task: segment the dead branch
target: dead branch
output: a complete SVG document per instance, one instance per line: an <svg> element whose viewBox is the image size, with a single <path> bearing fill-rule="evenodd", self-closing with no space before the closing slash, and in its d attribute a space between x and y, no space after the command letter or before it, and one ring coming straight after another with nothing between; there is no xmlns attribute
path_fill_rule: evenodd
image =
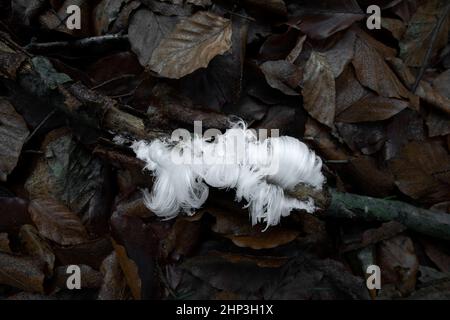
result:
<svg viewBox="0 0 450 320"><path fill-rule="evenodd" d="M450 215L445 213L419 208L409 204L399 201L379 199L375 198L347 193L342 193L335 190L331 190L331 201L329 209L324 213L325 217L352 219L361 219L369 221L378 221L382 222L391 221L396 221L404 225L411 230L440 239L450 240Z"/></svg>

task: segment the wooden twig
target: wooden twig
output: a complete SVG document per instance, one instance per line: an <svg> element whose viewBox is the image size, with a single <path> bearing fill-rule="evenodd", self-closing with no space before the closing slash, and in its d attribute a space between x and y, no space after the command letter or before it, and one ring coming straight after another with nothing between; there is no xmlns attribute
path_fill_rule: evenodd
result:
<svg viewBox="0 0 450 320"><path fill-rule="evenodd" d="M352 219L360 219L370 221L378 221L382 222L393 221L397 221L412 230L433 237L445 240L450 240L450 215L445 213L420 208L400 201L380 199L347 193L341 193L331 189L331 202L328 210L324 211L324 216L328 217Z"/></svg>
<svg viewBox="0 0 450 320"><path fill-rule="evenodd" d="M87 49L98 47L114 45L115 46L123 44L128 44L128 35L119 34L111 34L86 38L73 41L63 41L40 43L32 42L23 48L29 52L38 53L46 53L58 51L62 50Z"/></svg>

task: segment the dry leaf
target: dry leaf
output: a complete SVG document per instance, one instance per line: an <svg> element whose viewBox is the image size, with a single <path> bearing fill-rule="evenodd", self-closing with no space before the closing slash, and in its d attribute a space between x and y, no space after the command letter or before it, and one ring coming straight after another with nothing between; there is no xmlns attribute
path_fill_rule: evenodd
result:
<svg viewBox="0 0 450 320"><path fill-rule="evenodd" d="M112 252L103 262L101 267L101 271L103 275L103 280L98 296L98 300L125 300L128 296L127 287L127 283L123 272L120 266L117 256L116 252Z"/></svg>
<svg viewBox="0 0 450 320"><path fill-rule="evenodd" d="M87 233L85 228L77 215L55 200L49 199L36 199L30 202L29 210L33 221L37 227L41 235L61 245L74 245L81 244L88 241Z"/></svg>
<svg viewBox="0 0 450 320"><path fill-rule="evenodd" d="M252 227L250 223L244 214L235 212L226 212L215 207L213 210L206 210L216 218L216 222L212 228L214 232L221 234L232 241L236 245L240 247L248 247L256 250L274 248L291 242L297 238L300 231L279 227L273 227L262 233L264 226L259 225Z"/></svg>
<svg viewBox="0 0 450 320"><path fill-rule="evenodd" d="M377 92L381 96L391 98L409 98L409 93L394 73L389 67L380 53L379 49L367 40L358 35L355 45L355 55L352 63L355 69L358 80L365 86Z"/></svg>
<svg viewBox="0 0 450 320"><path fill-rule="evenodd" d="M409 106L409 103L403 100L386 98L373 94L369 94L357 101L347 108L336 117L336 121L352 123L378 121L385 120L390 118Z"/></svg>
<svg viewBox="0 0 450 320"><path fill-rule="evenodd" d="M12 255L0 252L0 284L4 284L30 292L34 292L43 293L44 289L43 284L45 276L43 270L43 264L38 260L27 257Z"/></svg>
<svg viewBox="0 0 450 320"><path fill-rule="evenodd" d="M294 96L300 94L295 89L299 86L302 79L303 73L301 69L295 65L290 62L283 60L279 60L277 61L268 61L263 63L260 67L265 76L267 82L271 87L279 90L285 94Z"/></svg>
<svg viewBox="0 0 450 320"><path fill-rule="evenodd" d="M45 272L47 276L51 276L53 274L53 270L55 261L55 257L49 245L45 240L40 237L36 228L30 225L24 225L20 230L19 236L22 243L24 247L26 252L30 255L36 258L44 263L46 267Z"/></svg>
<svg viewBox="0 0 450 320"><path fill-rule="evenodd" d="M26 123L21 116L17 113L12 105L8 101L3 98L0 98L0 181L6 181L8 176L16 166L24 143L29 133Z"/></svg>
<svg viewBox="0 0 450 320"><path fill-rule="evenodd" d="M128 31L131 48L138 58L143 67L149 63L154 51L165 37L171 33L178 21L178 17L169 17L155 14L151 11L144 8L134 13L130 20L129 29Z"/></svg>
<svg viewBox="0 0 450 320"><path fill-rule="evenodd" d="M303 79L304 85L302 92L304 100L304 109L314 118L320 122L332 128L334 122L336 97L334 76L330 66L326 58L323 54L317 52L313 52L305 66Z"/></svg>
<svg viewBox="0 0 450 320"><path fill-rule="evenodd" d="M131 259L128 256L124 247L113 242L114 249L121 268L122 269L127 283L131 290L132 296L133 294L134 299L139 300L142 298L141 292L142 290L142 283L136 263Z"/></svg>
<svg viewBox="0 0 450 320"><path fill-rule="evenodd" d="M325 39L336 33L349 27L357 21L364 19L364 15L356 0L352 0L348 1L307 1L305 5L298 8L299 14L294 21L298 28L309 37L315 39Z"/></svg>
<svg viewBox="0 0 450 320"><path fill-rule="evenodd" d="M432 51L432 57L446 45L448 36L448 24L444 21L436 39L435 43L431 43L432 38L432 34L437 24L440 15L443 14L446 5L448 5L447 1L437 0L427 0L420 5L408 25L405 35L399 44L400 48L400 57L408 66L417 67L421 67L425 62L425 57L430 47L433 46Z"/></svg>
<svg viewBox="0 0 450 320"><path fill-rule="evenodd" d="M407 144L402 150L400 155L395 159L390 161L390 167L396 178L396 184L402 192L411 197L422 201L434 203L444 201L450 199L450 157L447 151L438 141L426 142L420 142L414 141Z"/></svg>
<svg viewBox="0 0 450 320"><path fill-rule="evenodd" d="M381 278L382 283L388 284L392 283L395 284L399 291L405 294L409 294L415 289L417 273L419 265L412 240L408 237L401 235L381 242L378 247L378 252L380 267L382 271Z"/></svg>
<svg viewBox="0 0 450 320"><path fill-rule="evenodd" d="M214 57L230 50L232 31L231 21L209 12L201 11L189 18L177 24L173 32L163 39L153 53L148 66L152 70L165 77L178 79L200 68L205 68Z"/></svg>

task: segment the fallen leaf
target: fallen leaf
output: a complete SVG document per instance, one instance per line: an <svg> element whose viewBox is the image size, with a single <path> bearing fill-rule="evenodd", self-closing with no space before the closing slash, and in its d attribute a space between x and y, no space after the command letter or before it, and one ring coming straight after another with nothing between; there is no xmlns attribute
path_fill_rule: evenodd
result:
<svg viewBox="0 0 450 320"><path fill-rule="evenodd" d="M9 174L13 171L17 164L24 143L29 133L26 123L21 116L17 113L12 105L8 101L3 98L0 98L0 181L6 181Z"/></svg>
<svg viewBox="0 0 450 320"><path fill-rule="evenodd" d="M396 178L396 184L402 192L411 197L429 203L434 203L448 200L450 196L450 157L447 151L438 141L426 142L420 142L414 141L407 144L402 150L401 154L396 158L390 161L390 167Z"/></svg>
<svg viewBox="0 0 450 320"><path fill-rule="evenodd" d="M74 245L81 244L88 241L87 233L85 228L77 215L58 202L52 199L36 199L30 202L29 210L32 219L39 231L39 233L48 239L53 241L61 245Z"/></svg>
<svg viewBox="0 0 450 320"><path fill-rule="evenodd" d="M200 239L201 225L197 220L192 222L186 219L182 218L178 218L175 222L170 231L167 237L162 240L162 245L165 257L169 257L175 261L178 261L184 257L192 254Z"/></svg>
<svg viewBox="0 0 450 320"><path fill-rule="evenodd" d="M0 283L30 292L44 293L43 283L45 276L43 270L43 265L40 261L28 257L12 255L0 252Z"/></svg>
<svg viewBox="0 0 450 320"><path fill-rule="evenodd" d="M415 289L417 273L418 271L419 265L412 240L406 236L400 235L390 239L382 241L378 246L378 254L380 267L383 271L381 275L382 277L381 282L387 284L395 284L397 288L402 294L406 295L410 293Z"/></svg>
<svg viewBox="0 0 450 320"><path fill-rule="evenodd" d="M333 73L329 64L326 58L323 54L314 51L307 62L304 70L303 79L304 84L302 92L304 100L304 108L311 116L320 122L332 128L334 122L336 102L335 82Z"/></svg>
<svg viewBox="0 0 450 320"><path fill-rule="evenodd" d="M307 1L306 7L299 6L297 16L293 22L302 32L308 35L308 37L315 39L325 39L338 32L348 28L354 23L363 19L364 15L361 9L356 1L353 0L342 2L335 1L327 2Z"/></svg>
<svg viewBox="0 0 450 320"><path fill-rule="evenodd" d="M111 24L115 21L124 5L129 0L102 0L95 8L93 11L94 19L94 29L96 35L101 35L107 33Z"/></svg>
<svg viewBox="0 0 450 320"><path fill-rule="evenodd" d="M62 128L50 132L45 138L41 147L44 152L44 156L39 158L33 171L25 183L25 187L28 192L31 199L40 198L52 198L64 204L72 211L82 216L89 211L93 204L92 202L98 192L102 192L104 183L103 166L99 159L95 158L84 146L77 142L72 132L66 128Z"/></svg>
<svg viewBox="0 0 450 320"><path fill-rule="evenodd" d="M299 231L280 227L274 227L262 232L264 226L259 225L252 227L246 216L240 213L226 212L217 208L207 211L216 218L216 222L212 228L214 232L221 234L232 241L236 245L240 247L248 247L256 250L274 248L291 242L297 238L299 234Z"/></svg>
<svg viewBox="0 0 450 320"><path fill-rule="evenodd" d="M432 57L437 53L446 45L448 36L448 24L444 21L436 39L435 43L431 43L432 38L432 34L437 24L439 18L445 9L446 1L438 0L431 0L421 3L409 23L405 35L399 44L400 50L400 57L408 66L417 67L421 67L424 62L428 50L432 45Z"/></svg>
<svg viewBox="0 0 450 320"><path fill-rule="evenodd" d="M121 270L123 270L124 276L129 287L130 287L131 293L136 300L142 300L142 281L139 272L138 267L134 261L128 257L125 247L117 244L113 241L113 246L115 250L116 255L120 265Z"/></svg>
<svg viewBox="0 0 450 320"><path fill-rule="evenodd" d="M199 11L191 17L178 23L170 34L162 40L153 53L149 62L148 67L153 71L164 77L178 79L193 72L198 69L207 67L210 61L216 56L227 52L231 47L232 28L230 20L221 17L209 12Z"/></svg>
<svg viewBox="0 0 450 320"><path fill-rule="evenodd" d="M392 35L395 39L400 40L404 34L406 30L406 26L405 25L401 20L384 17L385 18L381 19L381 24L382 28L387 29Z"/></svg>
<svg viewBox="0 0 450 320"><path fill-rule="evenodd" d="M41 238L36 228L30 225L25 225L20 228L19 237L23 246L27 254L34 257L38 260L42 261L45 265L45 272L47 276L52 276L55 262L55 256L52 251L49 245L45 240Z"/></svg>
<svg viewBox="0 0 450 320"><path fill-rule="evenodd" d="M353 58L355 53L354 49L355 45L356 36L354 32L346 32L343 36L336 38L338 39L334 45L326 50L322 52L325 56L333 72L334 77L337 78L341 75L347 65L351 62Z"/></svg>
<svg viewBox="0 0 450 320"><path fill-rule="evenodd" d="M337 115L336 121L341 122L355 123L360 122L368 122L385 120L390 118L409 106L409 103L403 100L382 97L374 94L368 94Z"/></svg>
<svg viewBox="0 0 450 320"><path fill-rule="evenodd" d="M292 259L277 272L275 277L270 279L270 282L263 288L263 295L264 299L284 300L289 299L316 300L344 299L365 300L369 299L368 292L363 279L353 275L346 269L342 263L331 259L326 259L322 260L315 257L303 254L299 254L299 256Z"/></svg>
<svg viewBox="0 0 450 320"><path fill-rule="evenodd" d="M387 64L385 61L384 57L379 50L385 50L376 48L373 43L369 43L369 40L358 35L355 44L355 55L352 63L355 69L358 80L365 86L373 90L381 96L391 98L408 98L410 94Z"/></svg>
<svg viewBox="0 0 450 320"><path fill-rule="evenodd" d="M371 92L362 86L358 80L357 80L353 66L350 65L346 67L339 77L336 80L336 114L340 114L347 108Z"/></svg>
<svg viewBox="0 0 450 320"><path fill-rule="evenodd" d="M268 61L263 63L260 67L268 83L271 87L279 90L287 95L299 95L299 91L295 90L299 86L301 81L303 77L303 73L301 69L295 65L287 61L283 60L278 60L276 61Z"/></svg>
<svg viewBox="0 0 450 320"><path fill-rule="evenodd" d="M127 283L123 272L120 266L117 255L115 251L104 260L101 267L101 271L103 276L102 284L98 296L98 300L126 300L128 296L127 287Z"/></svg>
<svg viewBox="0 0 450 320"><path fill-rule="evenodd" d="M130 20L129 29L128 31L131 48L138 58L142 66L145 66L149 63L153 53L163 39L171 33L178 21L178 17L170 17L158 15L149 10L142 8L133 14Z"/></svg>
<svg viewBox="0 0 450 320"><path fill-rule="evenodd" d="M366 155L371 155L378 151L383 147L386 140L386 130L384 124L379 122L370 122L350 123L336 122L336 126L340 135L345 143L356 153L360 152Z"/></svg>
<svg viewBox="0 0 450 320"><path fill-rule="evenodd" d="M216 254L212 255L202 255L193 257L185 261L181 266L191 274L217 289L246 294L256 293L278 272L278 268L265 268L259 267L253 263L242 261L231 262Z"/></svg>

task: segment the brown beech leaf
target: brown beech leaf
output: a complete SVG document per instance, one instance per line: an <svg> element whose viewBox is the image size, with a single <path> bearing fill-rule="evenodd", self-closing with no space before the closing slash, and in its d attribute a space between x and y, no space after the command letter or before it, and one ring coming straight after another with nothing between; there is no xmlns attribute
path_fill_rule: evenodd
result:
<svg viewBox="0 0 450 320"><path fill-rule="evenodd" d="M409 103L403 100L387 98L370 93L361 99L355 102L336 117L336 121L352 123L363 122L379 121L388 119L408 107Z"/></svg>
<svg viewBox="0 0 450 320"><path fill-rule="evenodd" d="M302 79L303 74L301 69L292 63L284 60L278 60L276 61L267 61L263 63L260 67L266 79L268 84L272 87L281 91L287 95L300 95L295 89L299 86Z"/></svg>
<svg viewBox="0 0 450 320"><path fill-rule="evenodd" d="M209 12L201 11L195 14L191 17L178 23L172 32L168 36L163 39L153 53L148 66L153 71L164 77L178 79L197 70L197 69L207 67L209 63L215 56L220 55L230 50L232 31L231 21Z"/></svg>
<svg viewBox="0 0 450 320"><path fill-rule="evenodd" d="M405 25L401 20L384 17L381 21L382 28L386 29L391 32L392 36L399 41L404 34L406 30L406 26Z"/></svg>
<svg viewBox="0 0 450 320"><path fill-rule="evenodd" d="M94 26L95 34L98 35L104 34L108 32L109 28L112 23L118 16L121 10L124 5L129 0L102 0L95 8L93 13L94 17Z"/></svg>
<svg viewBox="0 0 450 320"><path fill-rule="evenodd" d="M420 67L424 62L427 51L431 46L433 56L441 50L447 44L449 28L448 27L448 23L444 21L434 43L431 43L432 39L432 35L440 17L443 13L448 2L444 0L429 0L424 2L420 5L410 21L409 21L407 30L403 38L399 43L400 49L400 57L408 66L415 67Z"/></svg>
<svg viewBox="0 0 450 320"><path fill-rule="evenodd" d="M335 112L336 97L334 76L330 66L326 58L323 54L313 51L305 66L303 78L304 86L302 92L304 100L304 108L311 116L320 122L332 128L334 122Z"/></svg>
<svg viewBox="0 0 450 320"><path fill-rule="evenodd" d="M333 72L335 78L339 77L343 72L346 66L350 63L354 56L354 47L356 36L354 32L347 31L342 37L339 37L334 46L323 52L327 59Z"/></svg>
<svg viewBox="0 0 450 320"><path fill-rule="evenodd" d="M274 248L291 242L297 238L299 234L299 231L280 227L273 227L263 232L264 226L258 225L252 227L245 214L234 212L226 212L217 208L207 211L210 213L216 218L216 222L212 228L214 232L221 234L232 241L236 246L251 248L256 250Z"/></svg>
<svg viewBox="0 0 450 320"><path fill-rule="evenodd" d="M88 241L87 233L85 228L81 222L79 217L62 204L52 199L36 199L30 202L29 210L33 221L37 227L41 235L61 245L77 245Z"/></svg>
<svg viewBox="0 0 450 320"><path fill-rule="evenodd" d="M20 115L16 112L14 108L7 100L0 98L0 181L6 181L8 174L10 174L16 166L21 152L22 147L29 133L26 123Z"/></svg>
<svg viewBox="0 0 450 320"><path fill-rule="evenodd" d="M45 276L43 270L43 265L41 261L27 257L12 255L0 252L0 284L4 284L30 292L34 292L43 293L44 289L43 284Z"/></svg>
<svg viewBox="0 0 450 320"><path fill-rule="evenodd" d="M309 37L315 39L325 39L336 33L349 27L355 22L364 19L365 16L358 4L355 0L348 1L323 1L306 1L306 7L299 6L297 15L289 24L293 24Z"/></svg>
<svg viewBox="0 0 450 320"><path fill-rule="evenodd" d="M419 267L419 263L415 252L412 240L408 237L401 235L399 235L391 239L382 241L378 246L378 254L381 270L383 270L381 282L387 284L394 284L401 293L408 294L412 292L415 288L417 273Z"/></svg>
<svg viewBox="0 0 450 320"><path fill-rule="evenodd" d="M53 270L55 261L55 256L52 251L49 245L45 240L41 238L36 228L31 225L24 225L20 230L19 235L21 242L24 247L26 252L30 255L36 258L44 263L46 267L45 270L46 275L50 276L53 274Z"/></svg>
<svg viewBox="0 0 450 320"><path fill-rule="evenodd" d="M143 8L135 12L131 18L130 21L128 33L132 51L136 54L142 66L148 65L154 51L160 43L162 39L166 37L174 28L178 21L178 17L169 17L155 14L147 9Z"/></svg>
<svg viewBox="0 0 450 320"><path fill-rule="evenodd" d="M426 202L434 203L448 200L450 197L450 157L446 149L437 141L424 142L414 141L407 144L402 150L398 157L390 161L390 167L395 176L397 185L402 192L411 197Z"/></svg>
<svg viewBox="0 0 450 320"><path fill-rule="evenodd" d="M383 123L379 122L369 122L351 123L337 122L336 124L339 134L345 142L353 151L362 153L368 155L372 154L380 150L383 146L386 139L386 131Z"/></svg>
<svg viewBox="0 0 450 320"><path fill-rule="evenodd" d="M349 65L344 70L340 76L336 80L336 114L339 114L356 102L371 92L362 86L358 80L357 80L353 66Z"/></svg>
<svg viewBox="0 0 450 320"><path fill-rule="evenodd" d="M103 280L98 296L98 300L124 300L128 298L127 283L123 272L120 266L116 252L112 252L103 262L101 267L101 271L103 275Z"/></svg>
<svg viewBox="0 0 450 320"><path fill-rule="evenodd" d="M355 55L352 63L355 69L358 80L365 86L375 91L381 96L393 98L408 98L410 94L387 64L381 52L385 48L377 48L376 43L369 38L358 35L355 44Z"/></svg>

